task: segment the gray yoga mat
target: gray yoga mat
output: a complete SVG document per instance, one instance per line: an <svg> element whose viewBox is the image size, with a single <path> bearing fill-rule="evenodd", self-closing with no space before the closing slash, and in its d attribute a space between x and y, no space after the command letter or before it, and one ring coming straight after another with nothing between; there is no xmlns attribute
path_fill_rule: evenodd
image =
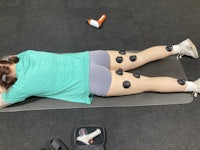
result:
<svg viewBox="0 0 200 150"><path fill-rule="evenodd" d="M42 98L32 97L21 103L16 104L8 107L0 109L0 112L4 112L27 111L34 110L57 109L81 108L106 107L127 107L140 106L159 105L180 104L184 104L189 103L193 101L193 96L189 93L162 93L146 92L148 93L143 93L134 95L117 97L110 97L106 98L98 97L94 97L93 103L90 105L75 103L58 100L55 100L46 98ZM168 76L177 78L181 78L187 79L181 64L179 60L178 62L176 58L177 57L173 56L165 59L149 63L144 66L139 68L132 71L130 72L138 72L143 75L152 76Z"/></svg>

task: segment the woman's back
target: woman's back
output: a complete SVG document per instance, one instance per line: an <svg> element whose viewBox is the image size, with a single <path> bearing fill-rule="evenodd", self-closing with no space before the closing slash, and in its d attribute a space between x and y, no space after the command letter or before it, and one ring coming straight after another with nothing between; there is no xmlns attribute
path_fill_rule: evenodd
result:
<svg viewBox="0 0 200 150"><path fill-rule="evenodd" d="M16 72L17 80L13 86L9 89L7 93L3 94L3 99L12 103L17 101L21 101L31 96L47 97L52 98L71 101L78 102L90 103L89 97L88 76L88 70L89 66L88 57L88 52L77 53L71 54L58 54L38 51L28 50L18 55L19 61L16 66Z"/></svg>

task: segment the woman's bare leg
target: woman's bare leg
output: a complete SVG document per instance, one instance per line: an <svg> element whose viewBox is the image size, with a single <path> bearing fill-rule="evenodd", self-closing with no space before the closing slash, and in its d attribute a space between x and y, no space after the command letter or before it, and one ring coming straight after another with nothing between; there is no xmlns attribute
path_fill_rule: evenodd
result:
<svg viewBox="0 0 200 150"><path fill-rule="evenodd" d="M151 77L141 76L138 78L133 76L133 74L127 72L123 72L123 74L121 75L119 75L115 72L117 71L111 71L112 77L112 79L109 91L108 90L107 96L118 96L134 94L150 91L155 92L185 92L187 87L185 83L184 84L185 81L184 80L182 85L176 81L178 81L178 80L174 78L168 77Z"/></svg>
<svg viewBox="0 0 200 150"><path fill-rule="evenodd" d="M111 70L115 70L119 68L121 68L125 71L131 70L141 66L147 63L157 60L162 59L171 55L177 54L191 56L189 57L197 58L199 57L198 54L197 50L195 46L190 39L188 39L182 42L177 45L169 46L155 46L147 49L140 52L136 53L121 51L107 51L110 57L110 68Z"/></svg>
<svg viewBox="0 0 200 150"><path fill-rule="evenodd" d="M110 57L110 68L111 70L115 70L119 68L121 68L125 71L134 69L143 65L150 62L157 60L162 59L171 55L173 55L173 52L171 51L166 51L166 46L154 46L156 47L152 47L137 53L130 52L126 52L126 54L120 54L119 51L107 51ZM120 58L124 59L120 61L123 61L121 62L117 61L117 59L121 59ZM134 58L133 59L131 62L130 57Z"/></svg>

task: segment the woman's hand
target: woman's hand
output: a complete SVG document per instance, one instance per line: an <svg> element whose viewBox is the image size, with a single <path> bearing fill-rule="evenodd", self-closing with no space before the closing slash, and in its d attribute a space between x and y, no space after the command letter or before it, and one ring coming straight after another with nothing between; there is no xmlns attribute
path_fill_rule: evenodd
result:
<svg viewBox="0 0 200 150"><path fill-rule="evenodd" d="M8 104L2 99L2 95L0 93L0 108L2 108L8 106L10 104Z"/></svg>

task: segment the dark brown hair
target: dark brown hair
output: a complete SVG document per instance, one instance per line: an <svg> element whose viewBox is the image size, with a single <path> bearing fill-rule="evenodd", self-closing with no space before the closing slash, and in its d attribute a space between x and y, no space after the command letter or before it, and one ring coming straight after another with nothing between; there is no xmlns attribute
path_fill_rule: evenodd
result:
<svg viewBox="0 0 200 150"><path fill-rule="evenodd" d="M17 78L15 77L10 76L11 71L10 66L11 65L18 62L19 60L19 58L15 56L6 56L8 57L3 57L0 61L0 85L3 89L8 90L17 80Z"/></svg>

